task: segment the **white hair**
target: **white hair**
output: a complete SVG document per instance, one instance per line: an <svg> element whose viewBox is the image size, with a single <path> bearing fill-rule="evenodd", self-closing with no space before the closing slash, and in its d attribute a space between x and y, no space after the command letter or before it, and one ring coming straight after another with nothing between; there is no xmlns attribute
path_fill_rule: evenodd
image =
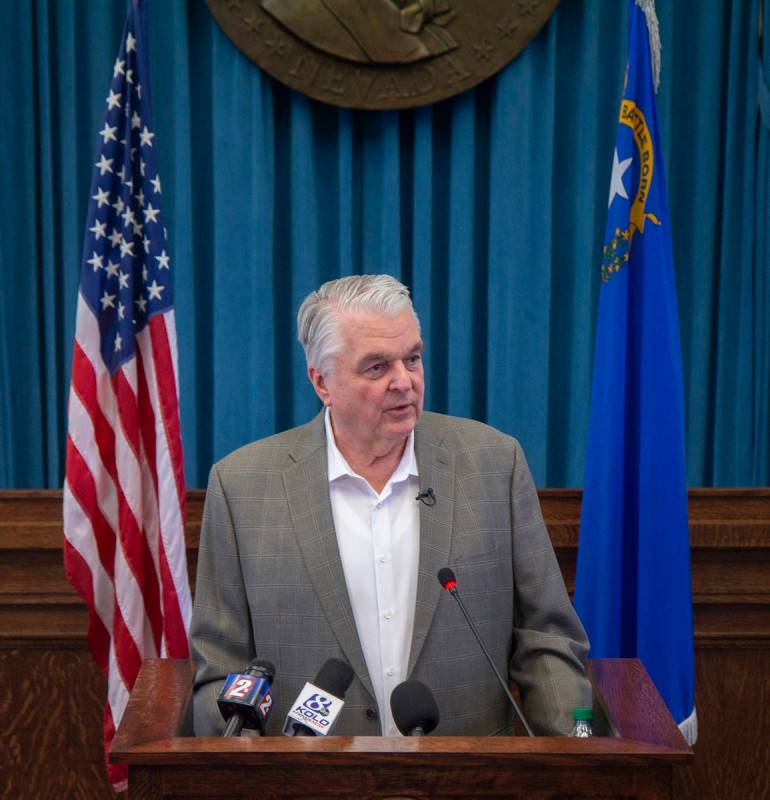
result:
<svg viewBox="0 0 770 800"><path fill-rule="evenodd" d="M340 318L347 313L373 313L392 318L407 309L412 312L419 331L419 319L414 311L407 287L391 276L382 274L348 276L327 282L307 296L300 307L297 316L298 339L304 350L308 367L313 367L323 375L332 372L334 359L345 346L339 331Z"/></svg>

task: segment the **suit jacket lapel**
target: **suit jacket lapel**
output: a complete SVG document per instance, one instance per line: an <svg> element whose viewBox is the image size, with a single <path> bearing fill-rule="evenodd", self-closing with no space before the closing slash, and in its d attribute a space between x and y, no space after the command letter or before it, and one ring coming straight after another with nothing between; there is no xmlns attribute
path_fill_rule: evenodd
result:
<svg viewBox="0 0 770 800"><path fill-rule="evenodd" d="M322 608L345 656L369 693L374 694L356 627L338 547L329 496L326 442L322 411L308 426L306 439L295 447L289 457L296 463L284 473L284 483L295 534L308 572Z"/></svg>
<svg viewBox="0 0 770 800"><path fill-rule="evenodd" d="M455 469L453 453L443 447L441 441L435 442L429 425L423 418L415 430L415 447L421 491L432 488L435 496L435 505L420 504L420 540L417 593L414 624L407 676L412 674L431 626L442 589L437 579L437 571L448 564L452 537Z"/></svg>

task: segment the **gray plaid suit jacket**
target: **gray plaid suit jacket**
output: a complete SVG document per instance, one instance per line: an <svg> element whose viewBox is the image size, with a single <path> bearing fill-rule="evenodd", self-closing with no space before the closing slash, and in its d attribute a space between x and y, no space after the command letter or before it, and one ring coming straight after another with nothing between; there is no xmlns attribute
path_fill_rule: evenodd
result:
<svg viewBox="0 0 770 800"><path fill-rule="evenodd" d="M448 564L455 570L462 595L500 672L519 684L525 715L536 734L569 733L572 708L591 704L591 691L582 666L588 650L586 635L570 603L540 510L537 494L519 442L481 423L424 412L415 430L415 447L421 487L434 489L436 505L420 505L420 549L417 596L408 677L423 681L435 694L442 718L435 735L486 735L509 723L512 716L503 693L452 598L438 585L437 571ZM290 703L329 657L346 660L356 672L334 734L377 736L380 732L371 682L358 637L337 544L328 489L325 433L322 413L310 423L238 449L211 469L202 525L191 636L192 653L195 660L194 724L197 735L216 735L224 726L214 700L226 674L240 671L257 655L275 663L274 709L267 733L279 734Z"/></svg>

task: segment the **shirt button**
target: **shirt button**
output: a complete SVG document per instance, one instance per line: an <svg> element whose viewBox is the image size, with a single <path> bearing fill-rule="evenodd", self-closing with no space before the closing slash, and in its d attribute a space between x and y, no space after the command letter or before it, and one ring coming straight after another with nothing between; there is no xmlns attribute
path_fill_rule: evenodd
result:
<svg viewBox="0 0 770 800"><path fill-rule="evenodd" d="M396 670L392 667L389 667L386 671L386 675L391 677L395 675Z"/></svg>
<svg viewBox="0 0 770 800"><path fill-rule="evenodd" d="M390 728L390 734L392 735L396 735L398 734L398 730L396 726L395 725L391 725Z"/></svg>
<svg viewBox="0 0 770 800"><path fill-rule="evenodd" d="M388 562L389 560L389 556L387 555L382 555L378 557L378 562L383 564Z"/></svg>
<svg viewBox="0 0 770 800"><path fill-rule="evenodd" d="M391 611L387 611L383 614L383 618L386 620L390 620L393 616L393 612Z"/></svg>

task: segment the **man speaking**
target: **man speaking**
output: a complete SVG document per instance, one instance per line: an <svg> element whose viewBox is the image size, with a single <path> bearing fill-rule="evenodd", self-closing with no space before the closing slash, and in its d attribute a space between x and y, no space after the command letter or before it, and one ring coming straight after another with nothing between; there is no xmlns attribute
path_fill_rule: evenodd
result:
<svg viewBox="0 0 770 800"><path fill-rule="evenodd" d="M536 734L568 734L573 707L590 706L590 688L582 668L589 644L563 584L522 449L515 439L474 421L423 412L424 380L420 327L406 287L388 275L364 275L329 281L307 297L298 312L298 336L306 354L308 376L325 409L308 424L245 446L219 462L211 470L202 524L191 635L192 654L197 664L194 700L195 733L214 736L224 727L215 700L226 674L241 671L256 655L275 663L274 711L267 733L279 733L285 715L302 687L330 657L348 662L356 673L334 734L353 735L396 734L389 703L392 690L406 678L422 681L435 695L441 719L436 735L489 735L511 723L511 711L504 693L455 603L435 579L439 569L449 565L455 572L467 606L500 672L518 684L527 721Z"/></svg>

